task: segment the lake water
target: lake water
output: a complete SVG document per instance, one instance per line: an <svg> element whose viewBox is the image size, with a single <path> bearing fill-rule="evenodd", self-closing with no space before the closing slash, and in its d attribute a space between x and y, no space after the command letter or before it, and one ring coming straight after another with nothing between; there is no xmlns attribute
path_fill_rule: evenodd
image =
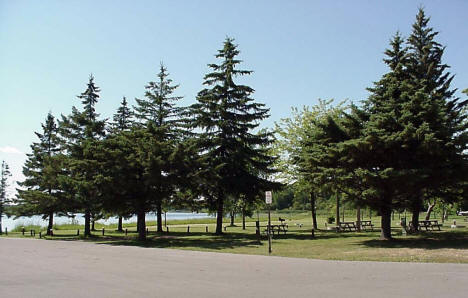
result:
<svg viewBox="0 0 468 298"><path fill-rule="evenodd" d="M37 225L47 227L48 223L48 220L42 220L41 216L21 217L15 220L11 217L10 219L4 216L2 218L2 229L8 228L9 232L17 226L30 225ZM166 220L178 220L189 219L208 218L213 217L207 213L200 213L178 212L168 212L166 216ZM76 214L75 218L71 218L63 216L54 216L54 224L84 224L84 218L82 214ZM112 217L105 220L100 220L96 222L107 224L118 223L118 217ZM156 221L156 213L146 213L146 221ZM124 223L136 222L138 217L134 216L123 220ZM163 215L163 222L164 220L164 213Z"/></svg>

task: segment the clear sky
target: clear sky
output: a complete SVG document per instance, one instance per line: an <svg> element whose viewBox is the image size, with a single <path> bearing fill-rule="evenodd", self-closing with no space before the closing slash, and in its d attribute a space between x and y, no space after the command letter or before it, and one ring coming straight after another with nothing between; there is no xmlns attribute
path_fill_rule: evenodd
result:
<svg viewBox="0 0 468 298"><path fill-rule="evenodd" d="M34 135L50 110L56 116L70 113L72 105L81 106L76 96L85 90L90 72L95 76L95 81L102 91L97 109L103 117L111 117L124 95L133 105L135 97L143 97L145 83L154 80L161 60L165 63L174 81L181 85L176 93L184 97L183 106L192 103L198 91L202 88L203 76L208 70L206 64L215 62L214 55L227 35L234 38L241 51L240 58L244 60L244 68L255 71L245 82L256 90L255 98L270 107L271 117L262 124L267 127L282 118L288 117L292 106L314 105L318 98L359 101L367 96L366 89L386 71L381 58L391 36L399 29L405 37L409 34L419 6L423 6L432 19L430 25L440 32L438 41L447 47L444 59L456 76L452 86L461 89L468 88L468 0L413 1L406 0L372 1L314 1L310 0L268 1L255 0L249 1L84 1L14 1L0 0L0 159L10 164L15 180L21 180L21 167L30 144L37 139Z"/></svg>

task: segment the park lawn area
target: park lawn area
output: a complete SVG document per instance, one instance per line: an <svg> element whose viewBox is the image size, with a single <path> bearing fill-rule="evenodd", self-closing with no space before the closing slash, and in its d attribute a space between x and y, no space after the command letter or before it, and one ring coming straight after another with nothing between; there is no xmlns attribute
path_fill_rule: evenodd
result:
<svg viewBox="0 0 468 298"><path fill-rule="evenodd" d="M274 235L272 242L272 256L279 256L330 260L413 262L468 263L468 223L464 222L462 217L453 217L446 222L441 231L424 231L414 235L402 235L397 217L392 224L395 241L379 241L379 217L373 217L374 231L356 232L339 232L325 230L325 217L318 217L319 230L315 232L315 236L312 240L310 217L307 213L296 213L288 216L275 214L272 218L277 219L282 216L288 224L288 232L284 235ZM106 235L102 236L102 225L96 225L99 229L93 233L93 237L85 239L81 235L76 237L76 229L83 231L83 226L57 226L54 230L54 237L43 237L47 239L68 240L85 240L107 245L129 245L147 247L179 249L244 254L268 255L268 242L266 237L263 233L260 239L255 235L255 218L248 221L246 230L242 230L241 223L236 220L236 226L231 227L226 223L225 235L217 236L213 234L215 226L212 219L204 220L196 220L174 221L168 222L169 232L161 235L156 234L154 223L149 225L148 241L142 242L136 240L136 231L134 223L126 225L129 235L115 231L115 226L104 226ZM459 224L459 228L451 230L450 225L454 218ZM23 237L19 232L9 233L8 237ZM266 223L263 214L260 218L263 232ZM31 237L28 231L24 237ZM186 233L189 225L190 232ZM347 221L354 220L348 217ZM26 231L30 230L25 226Z"/></svg>

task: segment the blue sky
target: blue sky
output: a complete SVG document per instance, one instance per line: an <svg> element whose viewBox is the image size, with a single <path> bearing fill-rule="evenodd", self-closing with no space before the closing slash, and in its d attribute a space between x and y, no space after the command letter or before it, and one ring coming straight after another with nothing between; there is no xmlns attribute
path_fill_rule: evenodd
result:
<svg viewBox="0 0 468 298"><path fill-rule="evenodd" d="M102 91L97 108L103 117L111 117L124 95L133 105L135 97L143 97L145 83L154 79L161 61L165 63L174 81L180 85L176 95L184 96L183 105L193 103L197 92L202 88L203 76L208 70L207 63L215 62L214 55L227 35L234 38L240 49L244 68L255 71L245 82L256 90L255 98L271 108L271 117L262 125L268 127L281 118L288 117L292 106L315 105L318 98L359 101L367 96L366 89L386 71L381 58L391 36L399 29L406 37L410 32L418 8L421 4L431 18L430 25L440 32L438 41L447 47L444 59L456 76L452 86L461 89L468 88L468 38L468 1L394 1L259 1L20 1L0 0L0 159L10 163L15 180L21 180L21 167L30 144L35 140L34 131L38 131L49 110L55 115L68 114L73 105L80 106L77 95L84 91L90 73L94 73L95 81Z"/></svg>

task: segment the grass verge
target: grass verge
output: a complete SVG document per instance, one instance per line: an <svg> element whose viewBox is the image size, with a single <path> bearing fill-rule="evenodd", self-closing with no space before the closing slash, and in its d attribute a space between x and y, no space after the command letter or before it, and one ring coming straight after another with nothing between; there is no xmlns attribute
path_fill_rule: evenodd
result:
<svg viewBox="0 0 468 298"><path fill-rule="evenodd" d="M378 241L380 218L376 217L371 218L375 226L374 231L337 233L326 229L325 224L325 217L319 217L319 230L315 232L315 239L311 237L310 215L305 213L278 214L287 219L288 227L287 235L274 235L272 245L273 250L272 255L281 256L330 260L371 261L419 262L458 263L468 263L468 230L466 226L452 230L447 222L441 231L424 231L414 235L402 235L401 230L397 225L398 219L394 219L392 225L395 239L391 241ZM93 233L93 237L84 239L82 235L83 227L76 225L69 225L57 226L54 230L54 237L43 237L47 239L76 240L92 241L104 245L127 245L147 247L168 248L244 254L268 255L268 244L265 234L258 238L255 234L255 218L248 220L246 230L242 230L240 222L236 222L236 226L231 227L226 224L226 230L224 235L218 236L213 234L215 226L212 219L203 219L175 221L168 221L169 233L156 234L154 221L148 223L149 232L147 241L143 242L137 241L136 228L134 224L124 225L128 230L128 235L115 231L115 225L108 226L96 225L98 230ZM36 229L36 239L41 228L35 227L25 227L26 231L25 237L30 237L29 229ZM8 237L23 237L20 231L9 233ZM455 220L460 223L464 222L462 217L453 217L448 222ZM266 225L265 216L261 214L260 218L262 227ZM76 229L81 229L81 236L76 236ZM102 227L106 228L105 233L102 237ZM272 218L277 219L279 215L275 213ZM191 227L187 234L187 226Z"/></svg>

